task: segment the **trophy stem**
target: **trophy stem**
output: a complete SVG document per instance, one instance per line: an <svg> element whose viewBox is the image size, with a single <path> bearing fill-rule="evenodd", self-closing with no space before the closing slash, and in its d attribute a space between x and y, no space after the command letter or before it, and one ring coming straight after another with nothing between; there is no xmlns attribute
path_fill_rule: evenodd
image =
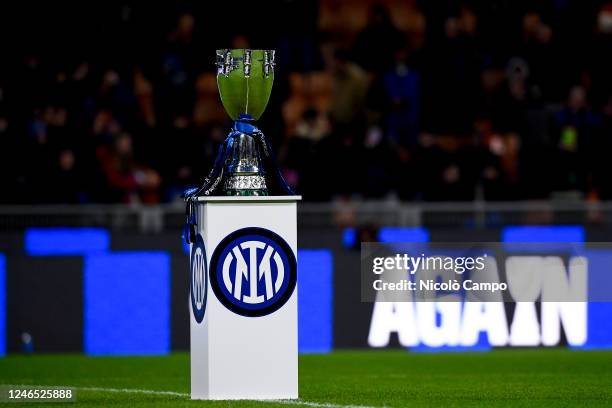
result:
<svg viewBox="0 0 612 408"><path fill-rule="evenodd" d="M265 177L265 172L262 165L260 152L254 134L260 131L245 117L243 120L237 120L234 125L233 130L228 137L228 142L229 152L226 163L226 167L227 176L224 187L225 195L232 196L265 196L269 195Z"/></svg>

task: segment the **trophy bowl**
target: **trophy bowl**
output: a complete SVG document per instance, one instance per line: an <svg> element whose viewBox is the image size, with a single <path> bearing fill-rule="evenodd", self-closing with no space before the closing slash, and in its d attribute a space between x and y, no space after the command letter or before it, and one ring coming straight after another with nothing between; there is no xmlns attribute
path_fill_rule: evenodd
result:
<svg viewBox="0 0 612 408"><path fill-rule="evenodd" d="M217 82L221 100L226 111L233 120L258 120L266 108L272 89L274 77L274 68L275 50L226 49L216 50L217 60Z"/></svg>

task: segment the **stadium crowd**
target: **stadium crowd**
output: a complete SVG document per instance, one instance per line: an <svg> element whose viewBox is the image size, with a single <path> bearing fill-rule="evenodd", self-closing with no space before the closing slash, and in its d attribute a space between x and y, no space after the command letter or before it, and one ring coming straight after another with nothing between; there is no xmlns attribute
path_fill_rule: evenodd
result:
<svg viewBox="0 0 612 408"><path fill-rule="evenodd" d="M273 48L277 50L276 78L271 100L259 126L273 142L285 178L308 200L329 200L337 196L413 200L509 200L559 197L595 200L612 199L612 184L607 182L609 153L612 146L612 2L557 0L539 2L503 1L430 2L413 0L375 2L327 0L282 1L217 4L210 2L87 3L78 5L26 4L2 16L3 61L0 73L0 203L154 203L178 200L183 189L201 183L231 125L219 101L215 76L215 48Z"/></svg>

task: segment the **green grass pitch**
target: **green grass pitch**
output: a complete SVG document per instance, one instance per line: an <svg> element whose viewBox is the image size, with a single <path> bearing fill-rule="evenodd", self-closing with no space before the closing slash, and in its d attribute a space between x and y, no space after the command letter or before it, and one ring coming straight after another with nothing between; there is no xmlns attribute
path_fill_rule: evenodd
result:
<svg viewBox="0 0 612 408"><path fill-rule="evenodd" d="M402 351L355 351L337 352L327 355L300 355L300 399L298 403L241 401L189 401L189 354L179 353L164 357L88 357L81 355L40 355L26 356L12 355L0 359L0 384L63 385L77 387L77 403L57 404L51 406L132 407L268 407L307 406L325 408L356 406L379 407L451 407L532 406L536 407L569 406L612 406L612 352L576 351L561 349L535 350L502 350L485 353L410 353ZM177 394L168 395L128 391L135 390L171 391ZM10 406L27 406L23 403Z"/></svg>

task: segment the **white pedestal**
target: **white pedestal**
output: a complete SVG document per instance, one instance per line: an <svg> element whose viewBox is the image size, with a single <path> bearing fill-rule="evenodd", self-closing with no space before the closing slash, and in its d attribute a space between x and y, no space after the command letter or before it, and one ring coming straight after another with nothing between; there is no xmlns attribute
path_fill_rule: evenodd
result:
<svg viewBox="0 0 612 408"><path fill-rule="evenodd" d="M198 237L201 241L191 246L190 330L191 334L191 399L298 399L297 274L297 234L296 203L301 196L282 197L201 197L198 206Z"/></svg>

